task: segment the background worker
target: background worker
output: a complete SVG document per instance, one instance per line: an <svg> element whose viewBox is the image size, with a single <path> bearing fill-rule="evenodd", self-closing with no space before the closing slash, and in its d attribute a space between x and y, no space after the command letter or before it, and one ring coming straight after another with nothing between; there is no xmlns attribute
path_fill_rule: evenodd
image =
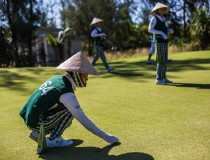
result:
<svg viewBox="0 0 210 160"><path fill-rule="evenodd" d="M174 31L172 30L167 28L164 16L170 9L168 6L158 2L152 10L151 12L153 16L150 21L148 32L155 34L156 44L157 50L156 59L157 63L156 72L156 84L164 85L168 83L172 83L173 82L168 79L167 78L166 73L167 69L168 53L168 33Z"/></svg>
<svg viewBox="0 0 210 160"><path fill-rule="evenodd" d="M92 29L91 27L91 36L94 40L94 44L95 50L92 61L92 65L94 66L96 62L99 58L99 56L101 60L107 71L107 72L111 72L114 68L108 65L108 63L107 63L103 48L104 42L106 35L102 30L101 27L101 23L104 21L101 19L97 18L93 18L93 19L90 25L91 25Z"/></svg>

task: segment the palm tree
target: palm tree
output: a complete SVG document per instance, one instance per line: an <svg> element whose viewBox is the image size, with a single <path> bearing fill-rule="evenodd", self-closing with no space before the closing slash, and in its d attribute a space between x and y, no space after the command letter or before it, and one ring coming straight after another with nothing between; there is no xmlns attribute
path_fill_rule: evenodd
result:
<svg viewBox="0 0 210 160"><path fill-rule="evenodd" d="M56 62L59 63L63 61L64 59L63 46L64 48L63 43L64 39L69 35L70 29L71 28L67 28L64 30L59 32L57 38L55 38L52 34L48 34L47 37L47 39L50 43L54 51L56 59Z"/></svg>

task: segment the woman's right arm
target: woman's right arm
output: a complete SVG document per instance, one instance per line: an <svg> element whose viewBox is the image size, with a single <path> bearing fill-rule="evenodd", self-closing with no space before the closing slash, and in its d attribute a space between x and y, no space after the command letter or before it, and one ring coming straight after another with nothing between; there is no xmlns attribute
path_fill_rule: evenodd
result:
<svg viewBox="0 0 210 160"><path fill-rule="evenodd" d="M112 144L113 143L115 143L119 141L118 138L110 134L108 134L103 131L96 126L85 114L80 106L74 93L66 93L62 95L59 100L60 100L60 102L64 104L64 105L79 122L88 130L94 134L98 136L108 142Z"/></svg>
<svg viewBox="0 0 210 160"><path fill-rule="evenodd" d="M91 37L95 38L96 37L100 37L107 36L105 35L107 34L103 33L98 34L97 29L94 29L91 33Z"/></svg>

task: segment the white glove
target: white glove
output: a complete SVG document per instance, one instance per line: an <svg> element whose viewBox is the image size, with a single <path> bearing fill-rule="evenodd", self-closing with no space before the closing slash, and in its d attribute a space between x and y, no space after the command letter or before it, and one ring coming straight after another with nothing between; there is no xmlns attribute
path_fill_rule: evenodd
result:
<svg viewBox="0 0 210 160"><path fill-rule="evenodd" d="M105 38L106 36L105 32L104 34L103 32L101 35L101 38Z"/></svg>
<svg viewBox="0 0 210 160"><path fill-rule="evenodd" d="M98 135L99 137L111 144L113 144L119 141L120 140L116 137L110 134L104 133L106 132L101 131Z"/></svg>
<svg viewBox="0 0 210 160"><path fill-rule="evenodd" d="M167 40L168 38L168 36L163 32L161 32L161 34L163 38L163 39Z"/></svg>

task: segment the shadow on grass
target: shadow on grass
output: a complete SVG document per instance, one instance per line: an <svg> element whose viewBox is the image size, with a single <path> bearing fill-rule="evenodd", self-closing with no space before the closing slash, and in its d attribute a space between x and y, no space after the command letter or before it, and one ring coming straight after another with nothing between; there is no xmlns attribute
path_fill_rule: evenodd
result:
<svg viewBox="0 0 210 160"><path fill-rule="evenodd" d="M137 152L131 152L115 156L116 155L110 155L108 154L110 150L114 147L116 147L121 144L120 143L113 145L109 145L103 148L91 147L75 147L77 146L83 142L83 141L74 139L74 145L70 147L62 148L56 148L48 149L48 151L44 154L43 154L38 157L47 160L154 160L154 158L150 155L145 153Z"/></svg>
<svg viewBox="0 0 210 160"><path fill-rule="evenodd" d="M210 89L210 84L201 84L187 83L173 83L169 84L170 86L181 87L191 88L204 89Z"/></svg>
<svg viewBox="0 0 210 160"><path fill-rule="evenodd" d="M97 67L96 67L99 73L99 76L102 78L109 78L115 76L120 77L125 79L134 80L144 77L145 78L151 78L155 76L149 72L147 71L155 71L155 65L146 65L145 63L141 62L135 62L117 61L119 62L115 62L109 63L109 65L114 67L115 69L112 71L108 73L102 64L98 64Z"/></svg>
<svg viewBox="0 0 210 160"><path fill-rule="evenodd" d="M172 72L176 71L180 71L195 70L208 70L210 69L209 65L207 68L207 66L203 66L201 65L206 65L210 64L210 59L204 58L203 59L199 58L200 59L196 59L182 60L175 60L171 62L172 63L168 65L168 71L172 71Z"/></svg>
<svg viewBox="0 0 210 160"><path fill-rule="evenodd" d="M31 93L30 89L28 89L25 85L25 84L30 82L31 83L37 82L40 76L45 75L51 75L58 74L58 70L51 68L53 69L39 67L35 67L33 68L16 68L17 72L13 72L8 69L4 69L0 70L0 87L4 87L9 89L23 92L27 94L27 93ZM156 65L149 65L145 64L145 61L132 61L130 62L125 60L121 60L123 61L110 62L110 66L116 67L115 68L114 72L107 73L103 65L101 64L97 64L97 68L100 74L100 78L109 78L114 76L134 81L141 81L147 79L155 78L155 75ZM210 63L210 59L206 58L193 58L195 59L183 60L174 60L173 58L173 61L169 63L168 67L168 71L172 72L179 72L189 70L210 70L210 67L206 65ZM36 77L32 76L20 74L20 72L27 72L35 76ZM196 87L200 88L206 87L206 85L208 89L208 84L198 86L198 83ZM193 84L188 84L188 87L193 87ZM98 76L94 76L90 78L95 78ZM186 88L187 84L185 84ZM195 83L194 86L196 85Z"/></svg>
<svg viewBox="0 0 210 160"><path fill-rule="evenodd" d="M145 64L145 62L143 61L128 62L126 61L119 61L115 62L110 62L109 65L114 67L116 69L115 70L109 73L107 73L103 65L99 63L97 67L100 73L101 77L106 78L108 78L114 76L118 76L124 78L130 78L128 79L134 78L134 79L139 77L144 78L151 78L155 76L149 71L156 71L156 64L150 65ZM206 58L194 58L196 59L180 60L174 60L168 64L168 71L173 72L178 72L190 70L210 70L210 67L208 66L202 66L205 65L210 64L210 59Z"/></svg>
<svg viewBox="0 0 210 160"><path fill-rule="evenodd" d="M39 79L41 75L52 75L56 73L57 73L55 69L54 73L53 70L48 70L44 68L38 67L33 67L29 68L22 68L8 69L4 69L0 70L0 87L3 87L12 90L19 91L23 93L31 93L31 90L24 85L27 83L36 83ZM26 73L26 74L27 75L25 75L21 73ZM27 73L31 73L29 74L27 74ZM31 75L33 76L30 76Z"/></svg>
<svg viewBox="0 0 210 160"><path fill-rule="evenodd" d="M0 75L1 75L0 79L1 79L0 83L0 87L4 87L12 90L25 91L23 92L27 91L27 87L26 89L25 86L26 81L31 82L35 81L35 79L31 77L27 76L24 76L18 73L11 72L8 70L2 73L1 71Z"/></svg>

